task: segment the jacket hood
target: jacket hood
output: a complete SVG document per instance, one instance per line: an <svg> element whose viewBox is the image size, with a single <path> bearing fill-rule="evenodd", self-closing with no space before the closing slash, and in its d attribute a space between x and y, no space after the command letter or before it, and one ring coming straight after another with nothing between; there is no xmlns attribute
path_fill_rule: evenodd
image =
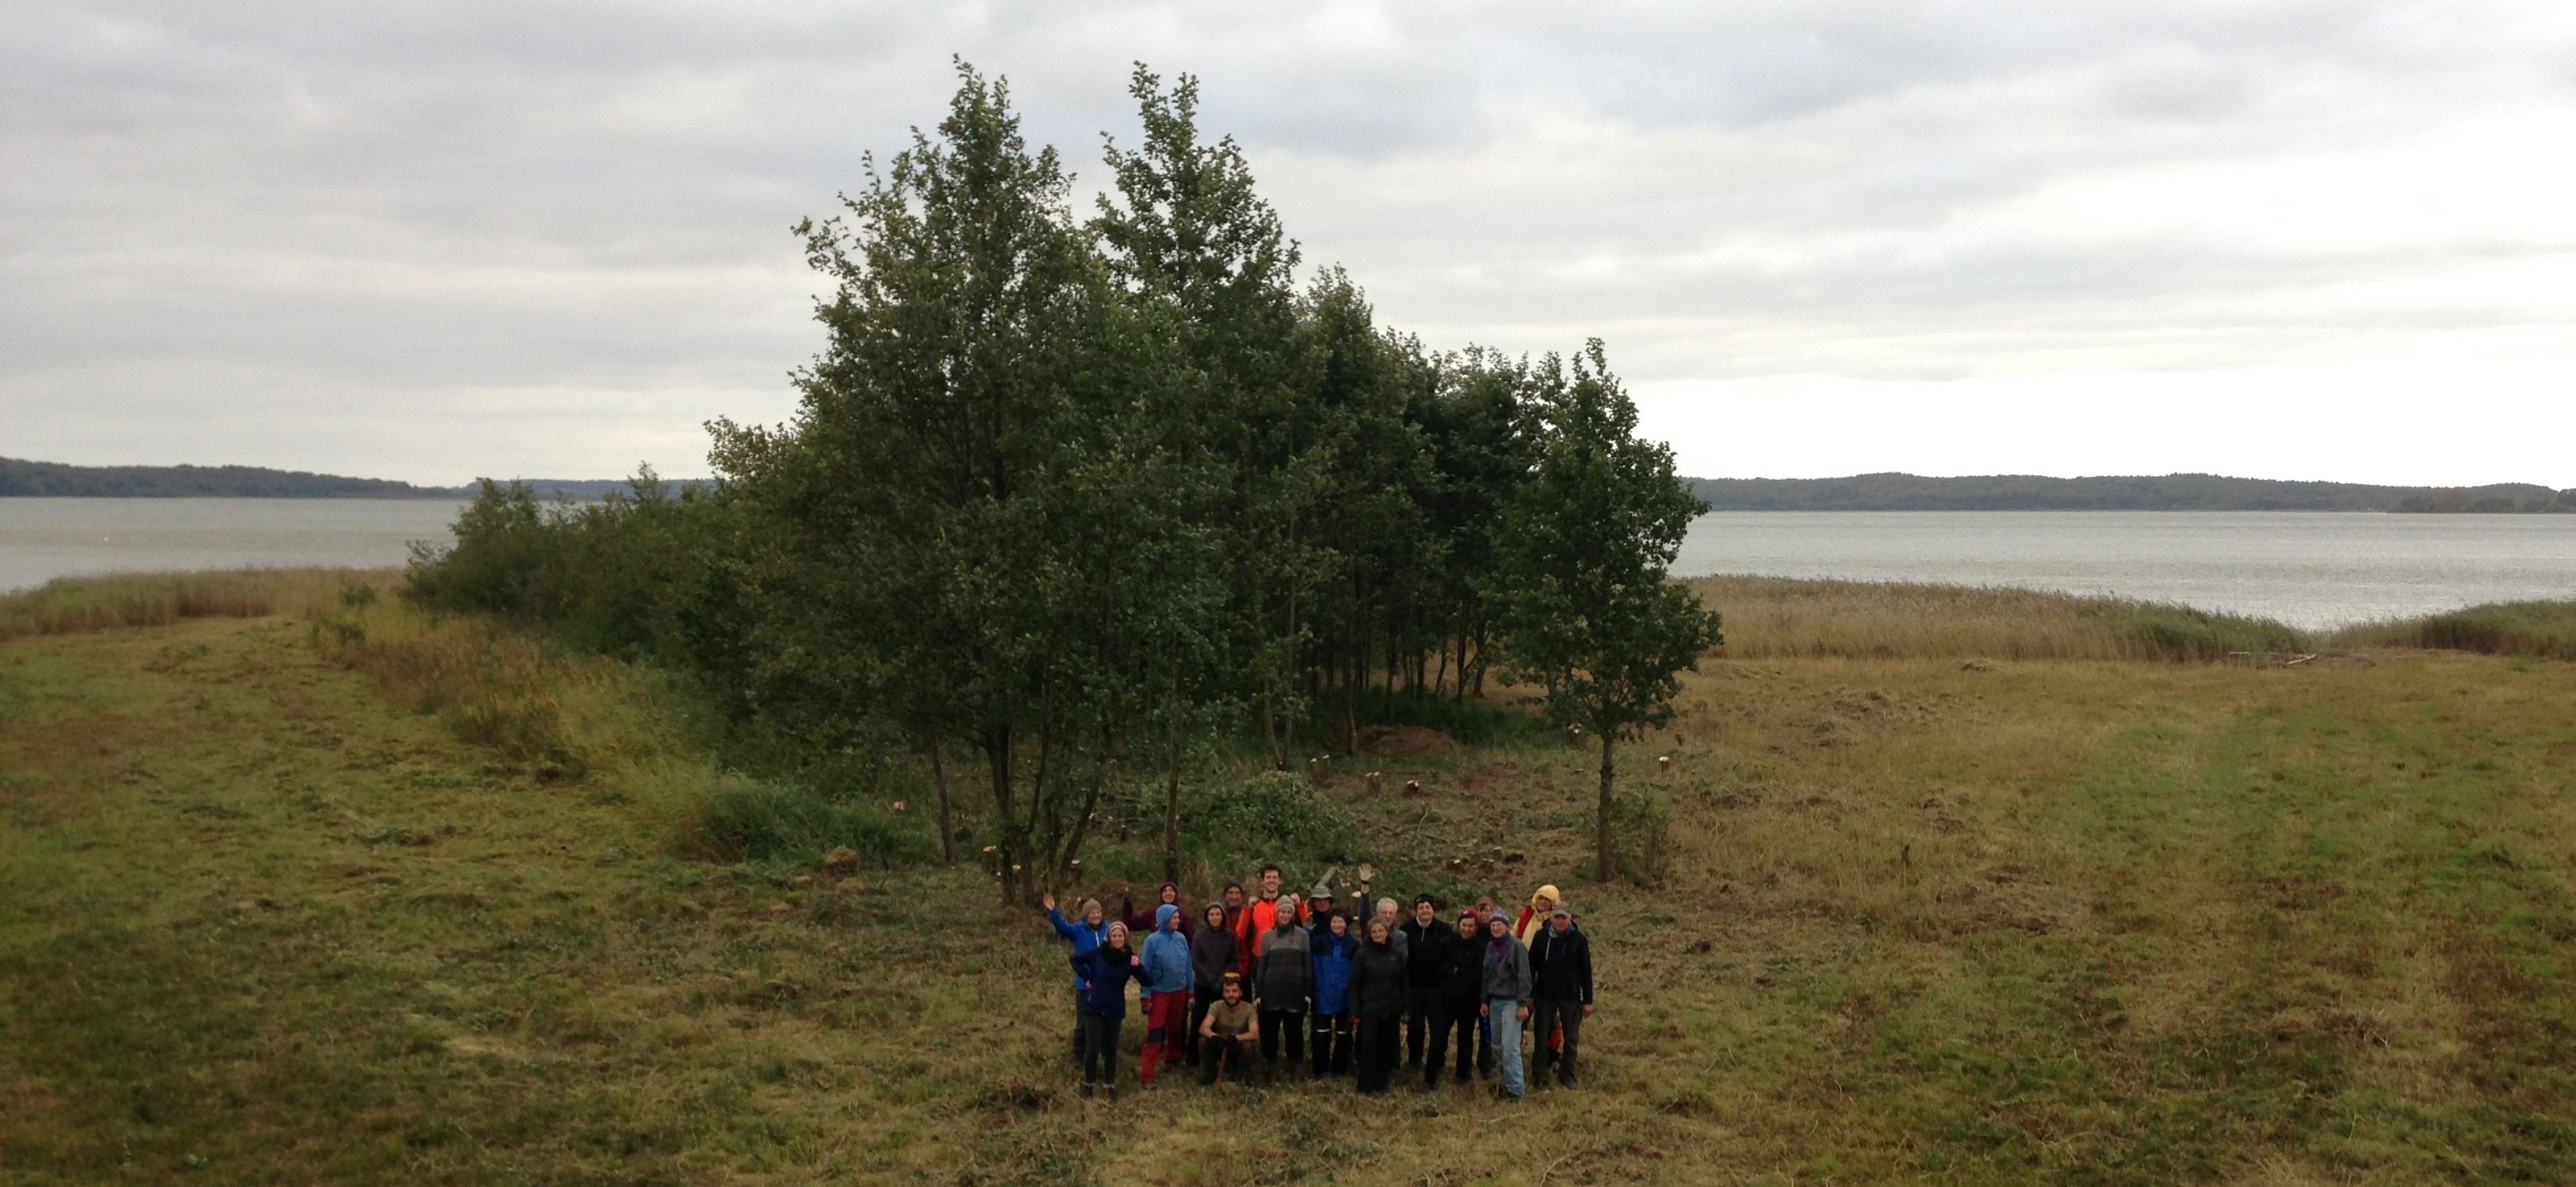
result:
<svg viewBox="0 0 2576 1187"><path fill-rule="evenodd" d="M1158 899L1160 891L1170 891L1173 895L1173 902L1177 903L1181 899L1180 888L1176 882L1167 881L1162 883L1158 895Z"/></svg>
<svg viewBox="0 0 2576 1187"><path fill-rule="evenodd" d="M1155 915L1155 930L1160 931L1175 930L1174 921L1180 914L1180 909L1174 904L1163 904L1157 908Z"/></svg>
<svg viewBox="0 0 2576 1187"><path fill-rule="evenodd" d="M1551 884L1540 887L1533 895L1528 905L1535 911L1540 910L1542 898L1551 904L1562 900L1562 894L1556 886Z"/></svg>

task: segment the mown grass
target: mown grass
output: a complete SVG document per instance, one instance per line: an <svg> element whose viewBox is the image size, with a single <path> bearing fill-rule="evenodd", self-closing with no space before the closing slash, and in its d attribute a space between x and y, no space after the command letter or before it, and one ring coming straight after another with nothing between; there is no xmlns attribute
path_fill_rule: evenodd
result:
<svg viewBox="0 0 2576 1187"><path fill-rule="evenodd" d="M2234 654L2312 650L2309 635L2275 621L2113 597L2088 597L2013 588L1732 576L1690 579L1704 602L1722 612L1726 655L1737 658L1799 657L2207 660Z"/></svg>
<svg viewBox="0 0 2576 1187"><path fill-rule="evenodd" d="M297 569L251 569L172 573L142 573L55 579L35 589L0 596L0 641L35 635L167 624L190 618L317 617L340 606L345 591L360 584L389 590L401 577L400 570Z"/></svg>
<svg viewBox="0 0 2576 1187"><path fill-rule="evenodd" d="M2336 645L2354 647L2405 647L2461 650L2489 654L2576 660L2576 600L2486 604L2435 615L2362 624L2337 631L2331 638Z"/></svg>
<svg viewBox="0 0 2576 1187"><path fill-rule="evenodd" d="M2394 650L2297 668L2048 660L1965 668L1953 658L1721 658L1690 680L1673 730L1622 750L1627 791L1668 806L1675 845L1658 889L1586 882L1593 752L1530 740L1332 764L1312 796L1356 827L1386 891L1523 895L1542 880L1563 884L1597 945L1602 996L1583 1090L1511 1108L1462 1090L1361 1101L1340 1085L1166 1087L1112 1104L1079 1100L1064 1053L1063 949L1029 910L1001 910L980 872L897 864L842 892L795 846L758 861L693 857L672 811L728 777L695 746L682 701L647 674L379 604L327 617L364 625L363 640L281 618L200 620L0 644L0 1179L17 1182L1855 1183L2561 1183L2576 1175L2575 834L2576 666ZM548 703L549 734L581 767L473 730L450 706L512 695ZM1108 833L1094 865L1142 864L1149 844ZM1425 784L1413 799L1368 790L1367 770Z"/></svg>

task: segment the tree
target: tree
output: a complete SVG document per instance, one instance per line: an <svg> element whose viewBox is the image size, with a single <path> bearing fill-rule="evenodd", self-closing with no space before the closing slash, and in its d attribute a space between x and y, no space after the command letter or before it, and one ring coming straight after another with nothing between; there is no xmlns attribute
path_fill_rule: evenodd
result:
<svg viewBox="0 0 2576 1187"><path fill-rule="evenodd" d="M1509 680L1541 689L1543 709L1553 723L1590 729L1601 745L1597 823L1598 875L1605 881L1617 876L1611 832L1616 742L1669 722L1680 671L1696 669L1698 656L1720 640L1718 620L1687 587L1666 580L1666 570L1690 523L1705 507L1675 473L1670 447L1636 437L1636 408L1609 368L1597 338L1574 359L1571 383L1553 355L1540 365L1540 451L1536 471L1507 503L1494 543L1498 563L1489 592L1502 638L1501 670Z"/></svg>
<svg viewBox="0 0 2576 1187"><path fill-rule="evenodd" d="M837 286L817 307L827 347L799 376L800 410L783 430L716 425L716 466L776 532L755 565L767 678L812 691L806 702L896 726L933 757L953 738L982 755L1006 903L1061 884L1080 850L1096 803L1170 678L1165 657L1205 601L1215 544L1188 516L1197 487L1160 430L1167 354L1116 293L1100 255L1066 208L1069 181L1052 149L1029 150L1001 80L988 81L960 62L960 86L935 138L920 131L835 219L799 225L811 264Z"/></svg>

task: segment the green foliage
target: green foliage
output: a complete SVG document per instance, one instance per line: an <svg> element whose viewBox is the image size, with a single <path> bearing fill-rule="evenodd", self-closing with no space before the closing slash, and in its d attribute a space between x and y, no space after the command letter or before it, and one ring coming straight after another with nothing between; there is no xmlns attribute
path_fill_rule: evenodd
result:
<svg viewBox="0 0 2576 1187"><path fill-rule="evenodd" d="M1219 865L1240 865L1240 859L1270 860L1305 868L1355 860L1363 855L1357 823L1346 810L1321 798L1305 780L1284 772L1266 772L1250 778L1202 789L1184 804L1184 836L1195 851L1237 860Z"/></svg>
<svg viewBox="0 0 2576 1187"><path fill-rule="evenodd" d="M2576 660L2576 600L2486 604L2419 618L2362 624L2339 631L2332 638L2338 645L2411 647Z"/></svg>
<svg viewBox="0 0 2576 1187"><path fill-rule="evenodd" d="M835 800L801 786L728 777L694 798L683 828L683 847L704 858L722 861L786 861L811 864L838 847L852 848L866 868L891 869L930 863L937 857L937 838L915 818L898 816L871 802Z"/></svg>
<svg viewBox="0 0 2576 1187"><path fill-rule="evenodd" d="M1620 875L1648 889L1665 886L1671 878L1676 847L1673 836L1671 807L1660 793L1642 790L1614 800L1611 814L1612 836Z"/></svg>

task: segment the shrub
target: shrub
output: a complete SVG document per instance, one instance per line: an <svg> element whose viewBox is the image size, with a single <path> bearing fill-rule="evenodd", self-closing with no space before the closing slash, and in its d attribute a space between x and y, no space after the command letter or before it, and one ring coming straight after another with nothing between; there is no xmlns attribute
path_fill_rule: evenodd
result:
<svg viewBox="0 0 2576 1187"><path fill-rule="evenodd" d="M715 861L817 860L837 847L856 850L864 866L887 869L926 863L936 858L936 842L929 829L868 802L834 801L804 787L725 776L694 799L682 829L683 847L696 856Z"/></svg>
<svg viewBox="0 0 2576 1187"><path fill-rule="evenodd" d="M1266 772L1241 781L1209 787L1184 801L1182 826L1186 845L1196 850L1236 858L1254 856L1285 862L1322 864L1354 860L1360 856L1357 824L1345 809L1322 800L1305 780L1285 772Z"/></svg>
<svg viewBox="0 0 2576 1187"><path fill-rule="evenodd" d="M1649 888L1665 885L1669 881L1675 847L1672 836L1670 807L1659 793L1632 789L1615 797L1612 806L1612 843L1619 873L1628 880Z"/></svg>

